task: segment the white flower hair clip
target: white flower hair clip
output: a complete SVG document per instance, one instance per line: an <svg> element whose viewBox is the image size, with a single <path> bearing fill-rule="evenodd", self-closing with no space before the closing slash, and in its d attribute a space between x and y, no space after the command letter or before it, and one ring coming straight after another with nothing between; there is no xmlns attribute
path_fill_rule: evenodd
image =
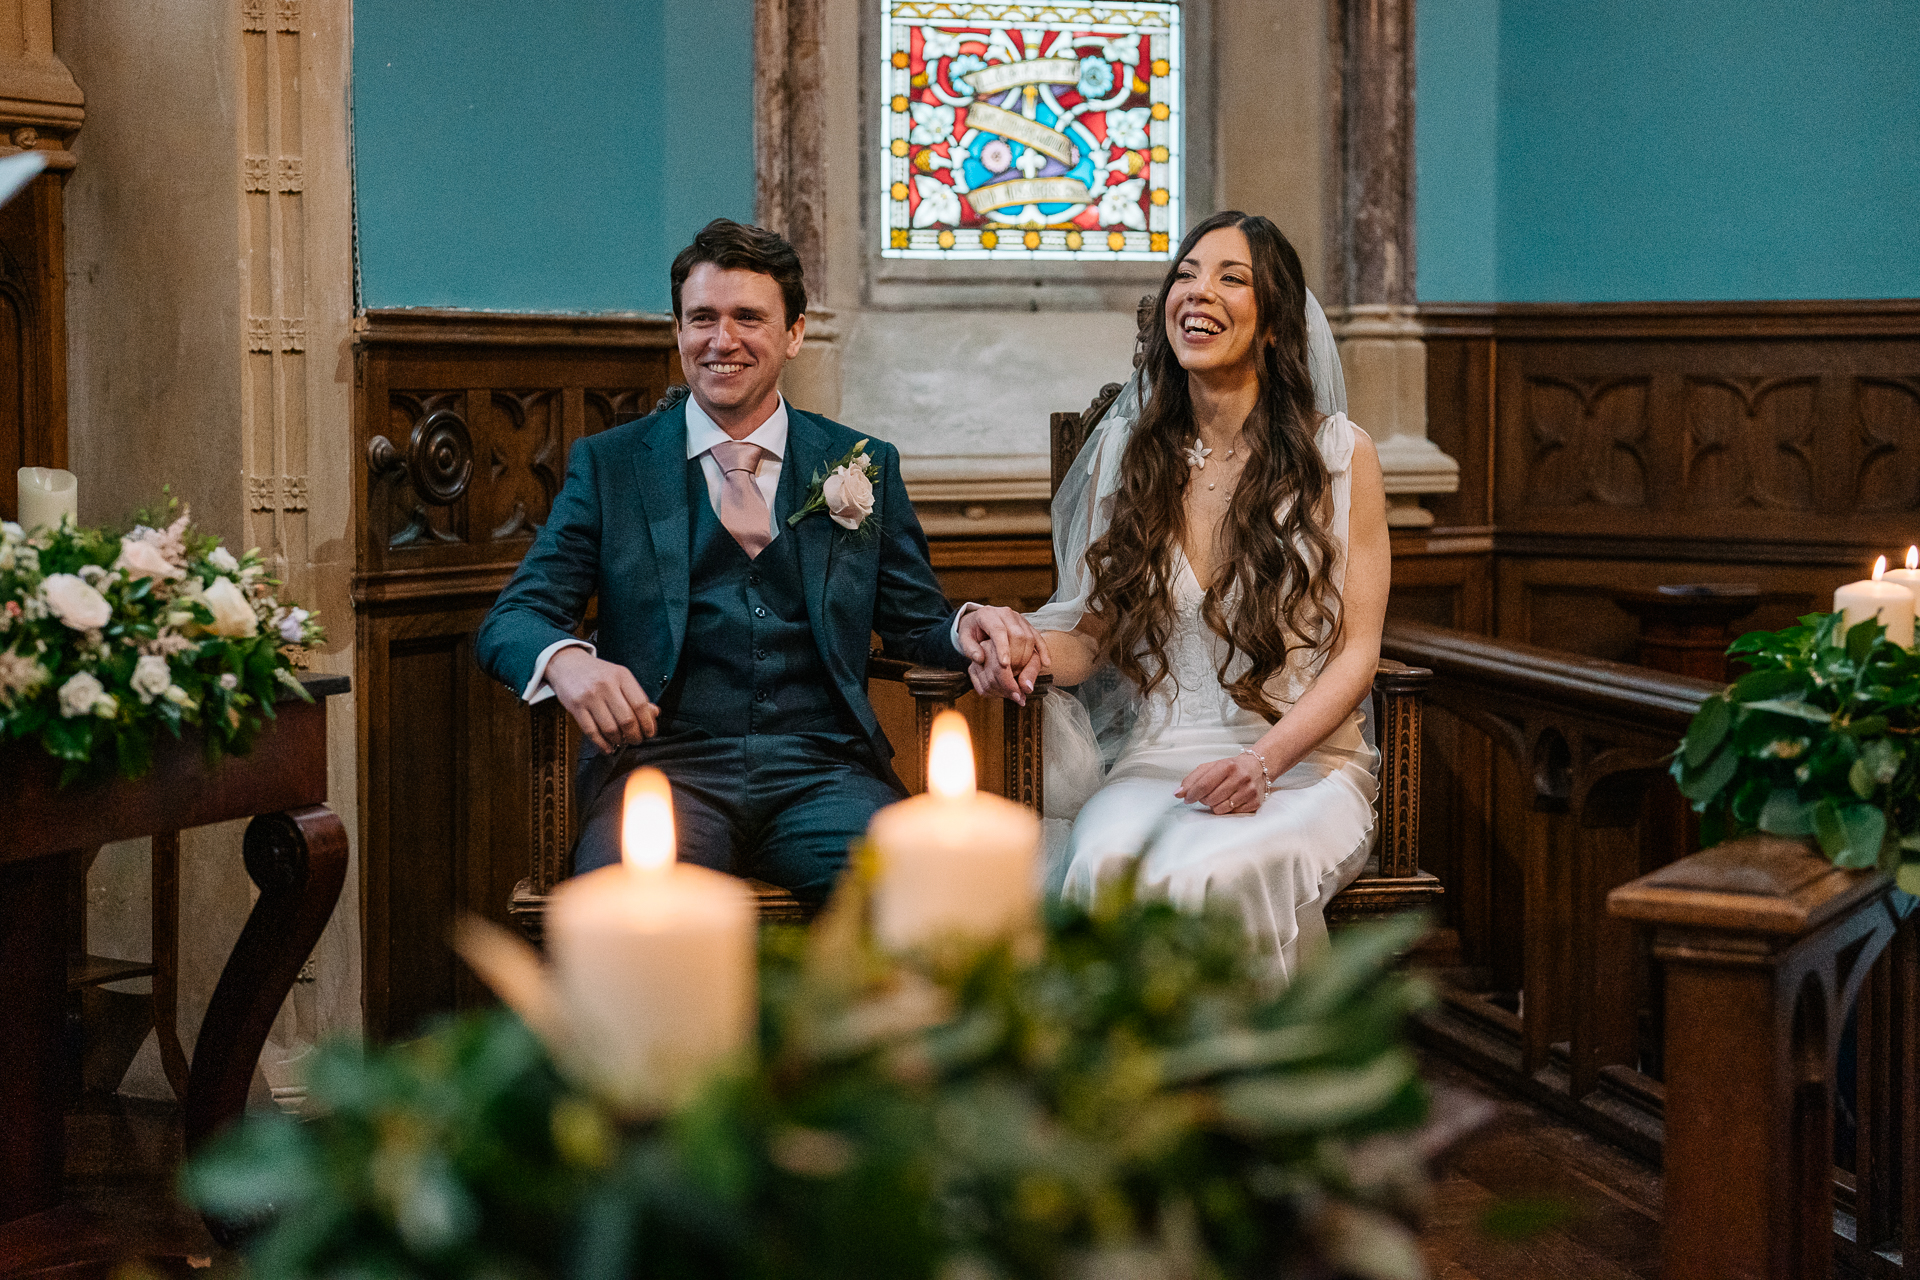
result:
<svg viewBox="0 0 1920 1280"><path fill-rule="evenodd" d="M1205 447L1202 439L1196 437L1194 444L1186 449L1187 460L1192 468L1203 470L1206 464L1205 460L1213 451L1209 448Z"/></svg>

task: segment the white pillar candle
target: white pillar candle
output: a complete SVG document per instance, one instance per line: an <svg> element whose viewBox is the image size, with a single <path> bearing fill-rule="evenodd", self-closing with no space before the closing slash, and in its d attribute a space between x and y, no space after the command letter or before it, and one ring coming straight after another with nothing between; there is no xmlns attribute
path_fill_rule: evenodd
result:
<svg viewBox="0 0 1920 1280"><path fill-rule="evenodd" d="M22 467L17 474L18 523L29 532L37 528L56 528L63 516L77 520L77 478L69 471L39 467Z"/></svg>
<svg viewBox="0 0 1920 1280"><path fill-rule="evenodd" d="M963 716L948 710L935 719L928 757L929 793L891 805L877 813L867 832L878 862L873 899L875 933L883 948L905 952L955 938L968 941L1017 940L1033 934L1038 922L1037 870L1041 837L1039 817L1022 805L975 790L975 773L970 736Z"/></svg>
<svg viewBox="0 0 1920 1280"><path fill-rule="evenodd" d="M1883 581L1892 582L1907 589L1916 596L1916 613L1920 615L1920 545L1909 546L1904 569L1890 569L1885 573Z"/></svg>
<svg viewBox="0 0 1920 1280"><path fill-rule="evenodd" d="M751 893L742 880L675 860L672 801L667 781L657 770L641 769L627 777L620 865L592 871L562 883L550 900L546 923L560 1017L572 1042L566 1055L604 1097L626 1112L642 1114L668 1109L686 1100L715 1069L750 1046L756 1022L756 909Z"/></svg>
<svg viewBox="0 0 1920 1280"><path fill-rule="evenodd" d="M1844 614L1843 632L1863 621L1876 618L1886 627L1888 641L1902 647L1912 647L1915 630L1916 598L1906 587L1882 580L1886 569L1886 557L1876 559L1872 578L1847 584L1835 591L1834 610Z"/></svg>

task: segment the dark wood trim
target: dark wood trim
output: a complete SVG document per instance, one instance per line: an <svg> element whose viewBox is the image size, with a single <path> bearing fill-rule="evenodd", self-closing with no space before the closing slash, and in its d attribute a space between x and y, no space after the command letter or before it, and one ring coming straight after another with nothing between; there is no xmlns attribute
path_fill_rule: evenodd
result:
<svg viewBox="0 0 1920 1280"><path fill-rule="evenodd" d="M1422 303L1417 311L1428 338L1573 339L1780 339L1869 337L1908 338L1920 336L1920 299L1826 299L1762 301L1655 301L1567 303Z"/></svg>
<svg viewBox="0 0 1920 1280"><path fill-rule="evenodd" d="M353 343L360 348L428 345L526 347L602 347L654 349L675 347L671 315L654 313L594 315L495 313L426 308L364 310L353 322Z"/></svg>

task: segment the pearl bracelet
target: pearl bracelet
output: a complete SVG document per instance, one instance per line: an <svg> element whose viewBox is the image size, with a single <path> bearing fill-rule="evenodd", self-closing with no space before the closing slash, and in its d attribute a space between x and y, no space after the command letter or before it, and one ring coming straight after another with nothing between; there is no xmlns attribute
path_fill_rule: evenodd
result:
<svg viewBox="0 0 1920 1280"><path fill-rule="evenodd" d="M1252 756L1260 766L1263 778L1262 794L1271 792L1272 781L1267 764L1263 756L1251 747L1243 747L1239 754Z"/></svg>

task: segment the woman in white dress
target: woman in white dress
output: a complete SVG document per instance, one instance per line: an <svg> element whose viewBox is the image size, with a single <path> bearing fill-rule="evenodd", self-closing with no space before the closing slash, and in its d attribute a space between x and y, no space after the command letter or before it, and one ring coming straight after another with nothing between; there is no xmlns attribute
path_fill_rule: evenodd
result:
<svg viewBox="0 0 1920 1280"><path fill-rule="evenodd" d="M1390 574L1383 480L1372 442L1340 412L1318 412L1309 364L1308 312L1324 326L1306 290L1297 253L1268 218L1222 212L1187 235L1157 298L1161 321L1146 334L1144 402L1099 424L1055 504L1063 581L1054 600L1034 615L1057 686L1078 687L1078 700L1055 693L1046 703L1051 880L1062 894L1082 901L1131 868L1141 890L1195 910L1207 902L1234 904L1279 977L1291 976L1302 950L1325 938L1322 905L1361 870L1370 852L1378 755L1366 737L1363 711L1377 662Z"/></svg>

